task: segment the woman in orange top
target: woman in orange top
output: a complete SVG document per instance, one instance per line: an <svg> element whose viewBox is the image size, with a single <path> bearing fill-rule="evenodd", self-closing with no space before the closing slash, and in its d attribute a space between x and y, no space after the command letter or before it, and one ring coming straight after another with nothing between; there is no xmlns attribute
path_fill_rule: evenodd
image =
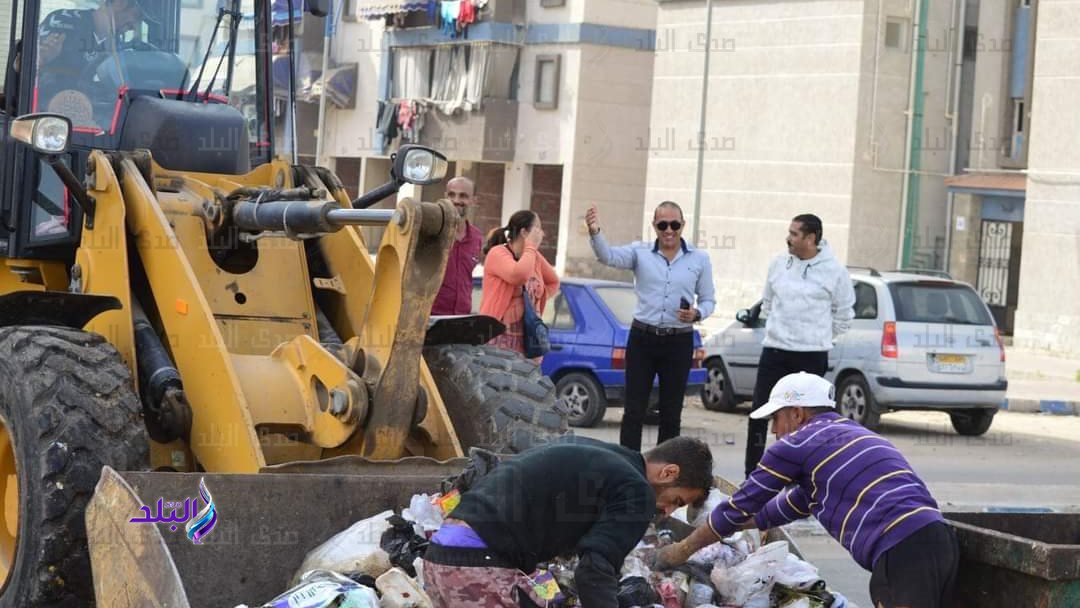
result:
<svg viewBox="0 0 1080 608"><path fill-rule="evenodd" d="M548 298L554 295L559 286L559 280L553 268L537 250L544 237L540 219L533 211L521 210L512 215L507 226L497 228L491 231L486 245L480 314L496 318L506 326L506 331L488 343L492 345L524 354L524 302L522 298L523 285L538 315L543 313Z"/></svg>

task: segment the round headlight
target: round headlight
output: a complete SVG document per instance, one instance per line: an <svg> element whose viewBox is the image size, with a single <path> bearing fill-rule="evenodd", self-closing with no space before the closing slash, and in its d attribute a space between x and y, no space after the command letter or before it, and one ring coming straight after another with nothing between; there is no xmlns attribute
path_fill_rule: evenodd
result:
<svg viewBox="0 0 1080 608"><path fill-rule="evenodd" d="M409 182L426 182L432 179L435 165L435 157L430 151L424 150L412 150L407 153L404 165L403 173L402 177Z"/></svg>
<svg viewBox="0 0 1080 608"><path fill-rule="evenodd" d="M38 120L33 132L33 143L34 147L44 152L60 153L66 150L69 136L69 123L61 118L53 117L45 117Z"/></svg>

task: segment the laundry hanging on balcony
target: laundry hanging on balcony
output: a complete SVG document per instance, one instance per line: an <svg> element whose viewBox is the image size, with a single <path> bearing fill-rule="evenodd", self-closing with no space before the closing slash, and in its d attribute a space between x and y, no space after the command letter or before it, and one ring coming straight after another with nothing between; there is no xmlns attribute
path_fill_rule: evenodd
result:
<svg viewBox="0 0 1080 608"><path fill-rule="evenodd" d="M437 4L436 0L357 0L357 13L361 18L376 19L391 15L416 11L422 11L433 12Z"/></svg>
<svg viewBox="0 0 1080 608"><path fill-rule="evenodd" d="M466 45L449 45L436 47L432 71L432 84L430 100L436 109L445 114L453 114L462 110L468 112L481 109L486 86L491 55L491 45L486 43Z"/></svg>

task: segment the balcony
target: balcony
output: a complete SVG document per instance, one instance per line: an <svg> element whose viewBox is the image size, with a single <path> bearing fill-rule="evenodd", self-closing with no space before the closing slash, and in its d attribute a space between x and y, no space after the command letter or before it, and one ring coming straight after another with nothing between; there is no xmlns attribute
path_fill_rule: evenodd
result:
<svg viewBox="0 0 1080 608"><path fill-rule="evenodd" d="M435 111L429 112L418 143L435 148L453 160L468 160L502 162L513 161L518 113L518 102L505 99L491 99L485 101L482 110L477 112L466 112L448 115Z"/></svg>
<svg viewBox="0 0 1080 608"><path fill-rule="evenodd" d="M383 19L388 28L408 29L421 28L441 28L443 21L440 12L442 7L439 2L429 9L429 3L424 0L346 0L344 15L357 19ZM526 4L525 0L488 0L475 10L475 23L494 22L522 24L525 16ZM476 2L472 0L475 7Z"/></svg>
<svg viewBox="0 0 1080 608"><path fill-rule="evenodd" d="M443 151L452 159L506 162L514 157L518 104L514 96L514 80L520 53L520 46L488 42L463 41L459 43L412 47L396 47L391 49L389 64L390 79L386 98L394 105L408 100L424 110L421 126L409 132L407 141L422 143Z"/></svg>

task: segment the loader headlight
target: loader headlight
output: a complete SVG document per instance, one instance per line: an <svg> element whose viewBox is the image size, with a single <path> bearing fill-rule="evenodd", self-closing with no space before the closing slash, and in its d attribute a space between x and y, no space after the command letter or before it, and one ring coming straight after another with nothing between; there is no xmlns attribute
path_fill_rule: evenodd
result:
<svg viewBox="0 0 1080 608"><path fill-rule="evenodd" d="M394 172L396 177L408 183L419 185L426 185L439 182L445 177L448 167L446 157L435 150L421 146L406 145L396 155Z"/></svg>
<svg viewBox="0 0 1080 608"><path fill-rule="evenodd" d="M30 114L16 119L11 123L10 132L13 139L29 145L40 153L51 155L64 153L67 149L71 130L71 122L67 117L57 114Z"/></svg>

